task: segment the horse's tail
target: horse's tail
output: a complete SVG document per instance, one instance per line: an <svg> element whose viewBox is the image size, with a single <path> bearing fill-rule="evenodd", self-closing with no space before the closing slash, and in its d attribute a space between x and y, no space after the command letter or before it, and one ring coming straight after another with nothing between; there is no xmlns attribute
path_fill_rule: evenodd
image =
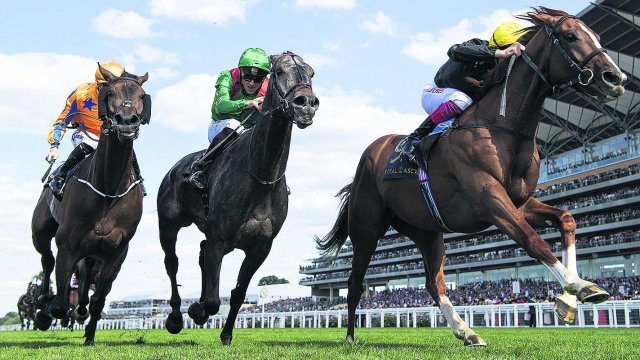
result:
<svg viewBox="0 0 640 360"><path fill-rule="evenodd" d="M321 239L317 236L315 236L316 248L322 252L321 254L322 258L331 258L337 256L338 252L344 243L345 243L348 236L348 201L351 193L352 183L349 183L340 190L335 196L341 198L341 203L338 217L331 231Z"/></svg>

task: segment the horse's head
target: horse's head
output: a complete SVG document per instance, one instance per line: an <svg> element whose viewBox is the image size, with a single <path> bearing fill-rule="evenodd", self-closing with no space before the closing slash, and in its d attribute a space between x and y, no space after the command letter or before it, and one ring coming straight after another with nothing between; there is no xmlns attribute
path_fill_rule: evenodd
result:
<svg viewBox="0 0 640 360"><path fill-rule="evenodd" d="M138 77L129 77L127 76L117 77L99 64L99 69L107 83L100 91L99 106L100 115L103 120L103 134L107 135L114 131L121 142L130 141L135 140L138 136L139 126L149 121L143 116L145 105L150 107L150 104L145 104L145 92L142 87L143 83L148 80L148 73Z"/></svg>
<svg viewBox="0 0 640 360"><path fill-rule="evenodd" d="M535 23L534 28L541 28L551 40L551 51L549 55L549 83L553 85L565 85L574 86L577 90L604 101L608 101L620 96L624 93L624 87L627 77L600 45L599 36L581 20L561 11L540 7L521 17Z"/></svg>
<svg viewBox="0 0 640 360"><path fill-rule="evenodd" d="M286 52L280 55L274 55L270 56L270 61L272 65L269 88L263 109L268 113L274 113L281 110L288 118L300 128L305 128L312 124L315 113L319 105L319 101L312 90L311 80L314 74L312 67L305 63L301 57L291 52Z"/></svg>

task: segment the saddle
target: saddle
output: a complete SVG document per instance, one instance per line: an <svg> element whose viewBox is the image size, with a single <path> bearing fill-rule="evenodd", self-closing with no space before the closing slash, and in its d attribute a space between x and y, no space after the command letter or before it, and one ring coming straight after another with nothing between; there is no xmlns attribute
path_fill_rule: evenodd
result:
<svg viewBox="0 0 640 360"><path fill-rule="evenodd" d="M406 136L393 150L386 167L383 180L402 179L416 179L418 175L418 166L414 160L415 156L414 152L418 151L423 153L426 159L430 150L435 144L443 133L451 127L454 120L452 119L436 125L432 132L419 142L414 143L411 152L405 152L405 143L413 140Z"/></svg>

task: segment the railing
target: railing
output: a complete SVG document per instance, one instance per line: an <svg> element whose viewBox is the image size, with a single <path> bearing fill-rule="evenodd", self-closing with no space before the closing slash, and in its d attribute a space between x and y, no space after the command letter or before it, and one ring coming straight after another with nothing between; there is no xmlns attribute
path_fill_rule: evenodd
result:
<svg viewBox="0 0 640 360"><path fill-rule="evenodd" d="M529 326L529 306L535 306L536 327L623 328L640 328L640 300L627 300L625 301L609 301L599 304L579 304L574 325L564 325L558 319L553 310L554 303L536 303L466 306L458 306L454 308L470 327L503 327L508 328ZM316 311L281 312L271 313L242 313L237 316L235 328L315 328L342 327L346 326L347 310L321 310ZM412 328L423 327L449 327L438 306L415 308L361 309L356 310L356 326L365 328L400 327ZM166 317L121 319L103 319L98 322L98 329L163 329ZM219 329L223 327L227 315L213 315L203 326L196 325L185 313L184 320L184 328L198 328ZM0 326L0 331L20 330L20 325ZM76 325L74 329L82 329L83 325ZM59 326L52 330L62 330Z"/></svg>

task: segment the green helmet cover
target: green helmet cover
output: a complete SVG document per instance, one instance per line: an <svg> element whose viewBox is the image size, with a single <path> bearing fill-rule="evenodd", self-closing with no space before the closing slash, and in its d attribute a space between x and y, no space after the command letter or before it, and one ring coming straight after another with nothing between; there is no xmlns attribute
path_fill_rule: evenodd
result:
<svg viewBox="0 0 640 360"><path fill-rule="evenodd" d="M265 51L259 48L250 48L245 50L241 56L238 63L238 67L254 67L264 71L268 73L270 70L269 58Z"/></svg>

